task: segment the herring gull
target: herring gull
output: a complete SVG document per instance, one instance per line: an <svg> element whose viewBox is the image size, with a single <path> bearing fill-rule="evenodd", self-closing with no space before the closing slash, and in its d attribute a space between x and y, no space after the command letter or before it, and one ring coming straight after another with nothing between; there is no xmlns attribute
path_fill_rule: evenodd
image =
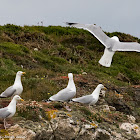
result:
<svg viewBox="0 0 140 140"><path fill-rule="evenodd" d="M6 129L8 125L6 122L6 118L10 118L11 117L15 114L16 110L16 104L17 100L25 101L18 95L15 95L11 101L8 106L0 109L0 118L3 119L4 119L4 128Z"/></svg>
<svg viewBox="0 0 140 140"><path fill-rule="evenodd" d="M90 107L90 105L94 105L98 100L99 98L99 94L101 90L101 89L106 88L101 84L99 84L96 88L92 93L93 94L83 96L78 98L73 98L72 100L73 102L77 102L85 104L88 104Z"/></svg>
<svg viewBox="0 0 140 140"><path fill-rule="evenodd" d="M75 95L76 93L76 89L73 78L73 74L72 73L68 73L69 82L68 83L67 87L61 90L56 94L52 96L47 100L50 101L62 101L63 102L71 100Z"/></svg>
<svg viewBox="0 0 140 140"><path fill-rule="evenodd" d="M21 81L21 77L24 73L25 75L25 72L19 71L18 71L16 75L15 81L13 85L9 87L3 92L1 93L0 98L4 98L9 97L16 95L20 95L22 93L23 89L23 87Z"/></svg>
<svg viewBox="0 0 140 140"><path fill-rule="evenodd" d="M72 27L81 28L88 31L96 37L105 47L104 53L103 55L99 61L99 62L102 66L109 67L111 66L112 59L115 52L116 51L133 51L140 52L140 44L136 42L120 42L118 37L116 36L111 37L111 38L106 35L102 30L101 27L98 26L94 24L88 24L72 23L66 22L66 24L72 26Z"/></svg>

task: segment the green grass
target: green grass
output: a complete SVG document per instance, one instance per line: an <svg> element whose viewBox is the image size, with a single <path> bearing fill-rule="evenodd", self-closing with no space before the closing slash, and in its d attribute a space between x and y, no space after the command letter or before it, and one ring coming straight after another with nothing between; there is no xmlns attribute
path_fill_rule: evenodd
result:
<svg viewBox="0 0 140 140"><path fill-rule="evenodd" d="M13 55L18 55L23 56L27 53L29 53L29 49L27 47L20 45L9 42L2 42L4 43L0 43L0 51L1 53L5 53L5 52L9 54L10 56L10 54Z"/></svg>

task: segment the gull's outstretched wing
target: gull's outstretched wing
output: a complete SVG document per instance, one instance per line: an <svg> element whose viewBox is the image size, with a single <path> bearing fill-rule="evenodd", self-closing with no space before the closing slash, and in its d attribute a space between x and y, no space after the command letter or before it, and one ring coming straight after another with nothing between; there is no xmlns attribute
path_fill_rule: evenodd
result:
<svg viewBox="0 0 140 140"><path fill-rule="evenodd" d="M77 98L72 99L72 101L86 104L90 104L94 99L92 95L87 95L85 96L84 96Z"/></svg>
<svg viewBox="0 0 140 140"><path fill-rule="evenodd" d="M105 34L101 28L101 27L98 26L93 24L87 24L73 23L66 22L66 24L72 26L72 27L81 28L85 30L87 30L97 38L97 39L107 48L113 47L112 46L114 43L114 41L109 37Z"/></svg>
<svg viewBox="0 0 140 140"><path fill-rule="evenodd" d="M56 94L50 97L49 99L53 101L67 101L71 99L75 96L76 92L73 91L68 88L64 88L66 89L63 89Z"/></svg>
<svg viewBox="0 0 140 140"><path fill-rule="evenodd" d="M11 87L8 87L5 91L1 93L0 98L3 98L10 97L15 93L16 89L14 88L12 87L14 86L9 86Z"/></svg>
<svg viewBox="0 0 140 140"><path fill-rule="evenodd" d="M113 51L133 51L140 52L140 44L136 42L115 42L114 46L112 48Z"/></svg>

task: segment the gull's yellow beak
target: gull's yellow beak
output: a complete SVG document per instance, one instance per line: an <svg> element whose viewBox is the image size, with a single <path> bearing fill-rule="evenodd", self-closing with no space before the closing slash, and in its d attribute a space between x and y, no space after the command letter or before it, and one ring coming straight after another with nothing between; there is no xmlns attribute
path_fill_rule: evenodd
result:
<svg viewBox="0 0 140 140"><path fill-rule="evenodd" d="M23 101L25 100L21 99L19 100Z"/></svg>
<svg viewBox="0 0 140 140"><path fill-rule="evenodd" d="M27 73L26 72L22 72L22 76L25 76L23 75Z"/></svg>
<svg viewBox="0 0 140 140"><path fill-rule="evenodd" d="M107 90L106 86L105 88L104 86L104 90Z"/></svg>
<svg viewBox="0 0 140 140"><path fill-rule="evenodd" d="M26 72L22 72L22 74L26 74Z"/></svg>

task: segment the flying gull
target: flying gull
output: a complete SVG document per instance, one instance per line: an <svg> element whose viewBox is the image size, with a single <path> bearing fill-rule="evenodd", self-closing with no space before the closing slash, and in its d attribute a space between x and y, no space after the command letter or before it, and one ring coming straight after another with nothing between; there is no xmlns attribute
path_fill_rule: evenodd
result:
<svg viewBox="0 0 140 140"><path fill-rule="evenodd" d="M63 102L71 100L75 95L76 93L76 89L73 78L73 74L72 73L68 73L69 82L68 83L67 87L63 89L56 94L50 97L47 101L62 101Z"/></svg>
<svg viewBox="0 0 140 140"><path fill-rule="evenodd" d="M21 81L21 77L24 73L25 75L25 72L19 71L18 71L16 75L15 81L13 85L9 87L3 92L1 93L0 98L4 98L9 97L16 95L20 95L22 93L23 89L23 87Z"/></svg>
<svg viewBox="0 0 140 140"><path fill-rule="evenodd" d="M81 28L88 31L96 37L105 47L104 53L103 55L99 61L99 62L102 66L109 67L111 66L112 59L115 52L116 51L133 51L140 52L140 44L136 42L120 42L118 37L116 36L111 37L111 38L106 35L102 30L101 27L98 26L94 24L88 24L72 23L66 22L66 24L72 26L72 27Z"/></svg>
<svg viewBox="0 0 140 140"><path fill-rule="evenodd" d="M90 105L94 105L98 100L99 98L99 94L101 90L101 89L106 88L101 84L99 84L96 88L92 93L93 94L83 96L78 98L73 98L72 100L73 102L77 102L85 104L88 104L90 107Z"/></svg>
<svg viewBox="0 0 140 140"><path fill-rule="evenodd" d="M4 119L4 128L6 129L8 125L6 122L6 118L10 118L11 117L15 114L16 110L16 104L17 100L25 101L22 99L21 98L19 95L15 95L11 101L8 106L0 109L0 118L3 119Z"/></svg>

